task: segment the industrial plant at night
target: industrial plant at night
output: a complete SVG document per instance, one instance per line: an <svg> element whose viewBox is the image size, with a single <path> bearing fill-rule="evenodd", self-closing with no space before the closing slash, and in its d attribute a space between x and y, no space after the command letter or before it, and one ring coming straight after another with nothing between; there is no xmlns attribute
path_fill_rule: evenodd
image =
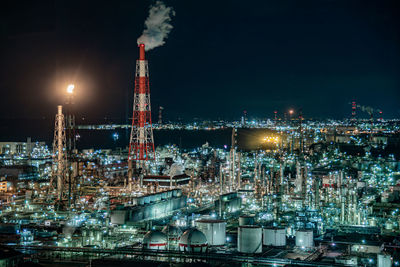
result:
<svg viewBox="0 0 400 267"><path fill-rule="evenodd" d="M296 31L284 36L288 42L278 41L283 36L271 28L268 41L253 35L252 25L260 31L268 26L302 24L305 36L313 36L319 22L338 39L345 32L331 28L337 21L336 14L356 14L367 17L377 30L384 12L387 21L399 24L394 2L350 1L353 6L335 0L328 3L310 1L301 6L273 3L263 4L258 8L239 5L215 6L228 14L214 17L214 10L207 10L211 20L230 21L230 12L238 14L234 22L203 31L195 18L204 16L203 10L187 3L154 1L143 3L117 3L118 8L100 6L86 18L86 4L61 2L36 5L32 3L22 10L28 14L56 10L56 30L46 24L54 15L26 17L33 25L45 31L26 36L26 24L4 17L5 51L18 51L20 39L32 39L32 49L46 50L41 38L48 35L57 40L53 45L63 47L65 56L55 60L54 75L56 82L45 83L60 95L33 101L40 90L23 94L11 90L1 93L4 100L0 121L4 122L0 142L0 266L297 266L400 266L400 116L398 102L400 68L396 60L380 63L387 74L381 90L347 89L303 89L319 80L338 85L335 77L341 70L356 88L359 80L381 77L370 69L363 79L362 68L345 67L352 60L358 65L356 48L352 59L332 56L326 63L343 61L334 74L322 74L325 64L305 63L299 67L271 64L270 72L264 69L274 58L275 51L258 48L257 42L273 43L276 36L276 52L285 60L285 48L297 35ZM41 79L28 74L12 78L24 64L12 58L30 55L25 51L21 54L6 53L1 68L0 87ZM70 76L65 74L79 43L95 37L104 41L104 45L92 41ZM249 33L234 54L229 52L228 24L240 33L245 27ZM124 31L128 11L145 20L144 26L135 20L134 24L142 34L135 40ZM188 35L204 34L198 38L213 38L212 42L191 43L173 31L184 26L195 25ZM131 38L136 44L122 46L114 52L119 58L101 62L100 49L109 50L124 38ZM92 59L93 69L108 68L103 73L84 79L81 74ZM104 81L95 86L111 92L90 95L90 85L97 79ZM35 103L33 108L26 104L21 116L10 99L18 99L16 103ZM299 13L283 24L274 12L286 14ZM52 60L50 50L38 60ZM382 33L400 34L393 26ZM227 52L226 63L214 55L214 50L223 57ZM67 40L67 36L76 42L67 45L60 40ZM116 88L116 79L128 89ZM8 10L11 14L20 8L15 5ZM76 22L69 24L69 16L75 16ZM102 39L107 34L113 37L109 42ZM299 60L300 56L294 56L286 62ZM305 45L297 41L296 50ZM391 45L399 47L400 38ZM76 7L76 14L68 12ZM142 13L148 9L147 19ZM193 76L187 76L193 67Z"/></svg>

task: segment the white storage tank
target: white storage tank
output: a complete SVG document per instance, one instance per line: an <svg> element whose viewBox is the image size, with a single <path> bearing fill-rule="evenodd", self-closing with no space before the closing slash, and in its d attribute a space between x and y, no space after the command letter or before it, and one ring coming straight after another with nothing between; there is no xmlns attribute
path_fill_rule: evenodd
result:
<svg viewBox="0 0 400 267"><path fill-rule="evenodd" d="M170 199L172 196L172 190L168 190L170 191L167 191L167 199Z"/></svg>
<svg viewBox="0 0 400 267"><path fill-rule="evenodd" d="M262 251L262 228L258 226L249 225L245 225L243 226L239 226L238 229L238 252L245 253L261 253Z"/></svg>
<svg viewBox="0 0 400 267"><path fill-rule="evenodd" d="M263 245L268 246L286 246L286 229L284 228L264 228L263 231Z"/></svg>
<svg viewBox="0 0 400 267"><path fill-rule="evenodd" d="M310 248L314 247L313 235L313 231L311 230L297 230L296 233L296 246L303 248Z"/></svg>
<svg viewBox="0 0 400 267"><path fill-rule="evenodd" d="M143 239L143 248L147 249L156 250L166 250L167 248L167 236L163 233L159 231L150 231L148 232L147 232Z"/></svg>
<svg viewBox="0 0 400 267"><path fill-rule="evenodd" d="M179 251L198 252L206 252L208 245L207 239L205 235L200 231L196 229L190 229L186 231L185 231L181 237L179 241Z"/></svg>
<svg viewBox="0 0 400 267"><path fill-rule="evenodd" d="M392 221L386 221L385 225L385 229L388 230L393 230L393 227L394 225Z"/></svg>
<svg viewBox="0 0 400 267"><path fill-rule="evenodd" d="M377 267L391 267L392 265L392 260L391 255L382 254L378 254L378 260Z"/></svg>
<svg viewBox="0 0 400 267"><path fill-rule="evenodd" d="M368 219L369 226L377 226L377 220L375 218L372 218Z"/></svg>
<svg viewBox="0 0 400 267"><path fill-rule="evenodd" d="M195 222L196 227L202 232L204 233L207 239L209 245L214 246L221 246L225 244L226 238L226 221L222 220L203 219Z"/></svg>
<svg viewBox="0 0 400 267"><path fill-rule="evenodd" d="M239 226L250 225L254 225L255 219L254 221L255 217L254 215L241 215L239 218Z"/></svg>
<svg viewBox="0 0 400 267"><path fill-rule="evenodd" d="M143 205L146 203L144 202L145 200L144 196L141 196L137 198L137 204L139 205Z"/></svg>

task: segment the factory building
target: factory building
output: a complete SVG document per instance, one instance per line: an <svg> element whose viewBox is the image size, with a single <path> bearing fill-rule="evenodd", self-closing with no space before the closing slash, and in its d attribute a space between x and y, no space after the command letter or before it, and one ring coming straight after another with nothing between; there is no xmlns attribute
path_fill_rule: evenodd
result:
<svg viewBox="0 0 400 267"><path fill-rule="evenodd" d="M14 165L12 166L2 166L0 169L0 177L1 177L7 180L11 179L20 180L34 180L39 178L39 174L36 167L28 165Z"/></svg>
<svg viewBox="0 0 400 267"><path fill-rule="evenodd" d="M181 175L176 175L172 177L168 176L154 175L148 175L143 177L143 185L147 185L156 184L160 187L167 188L165 187L180 186L187 185L188 184L190 180L190 176L189 176L185 174L179 174Z"/></svg>
<svg viewBox="0 0 400 267"><path fill-rule="evenodd" d="M187 206L187 197L183 195L180 189L171 190L157 193L138 197L132 200L132 205L128 206L119 207L111 212L111 223L116 224L123 224L136 222L144 220L151 220L156 218L160 218L169 214L173 211L181 209Z"/></svg>
<svg viewBox="0 0 400 267"><path fill-rule="evenodd" d="M33 143L30 137L28 137L26 142L0 142L0 154L8 155L12 155L16 154L20 155L22 154L26 155L30 155L32 152L35 145L45 146L45 142L39 142Z"/></svg>

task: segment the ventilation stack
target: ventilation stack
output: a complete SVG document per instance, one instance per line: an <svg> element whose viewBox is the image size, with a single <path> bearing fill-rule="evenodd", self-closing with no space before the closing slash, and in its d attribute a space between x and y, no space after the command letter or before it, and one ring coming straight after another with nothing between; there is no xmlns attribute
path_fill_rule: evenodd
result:
<svg viewBox="0 0 400 267"><path fill-rule="evenodd" d="M139 48L140 56L136 63L136 69L134 93L132 124L131 134L130 138L128 160L128 172L129 184L131 188L134 168L141 176L146 170L146 162L155 159L154 141L153 134L151 115L150 94L149 81L148 62L145 58L145 45L140 43Z"/></svg>

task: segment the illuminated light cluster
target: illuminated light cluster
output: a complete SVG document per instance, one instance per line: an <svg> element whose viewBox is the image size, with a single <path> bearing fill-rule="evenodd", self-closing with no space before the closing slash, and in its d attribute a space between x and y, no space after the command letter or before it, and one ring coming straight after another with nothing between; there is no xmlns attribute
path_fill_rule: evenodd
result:
<svg viewBox="0 0 400 267"><path fill-rule="evenodd" d="M275 143L275 144L279 143L279 137L275 136L267 136L263 138L262 141L266 143Z"/></svg>

